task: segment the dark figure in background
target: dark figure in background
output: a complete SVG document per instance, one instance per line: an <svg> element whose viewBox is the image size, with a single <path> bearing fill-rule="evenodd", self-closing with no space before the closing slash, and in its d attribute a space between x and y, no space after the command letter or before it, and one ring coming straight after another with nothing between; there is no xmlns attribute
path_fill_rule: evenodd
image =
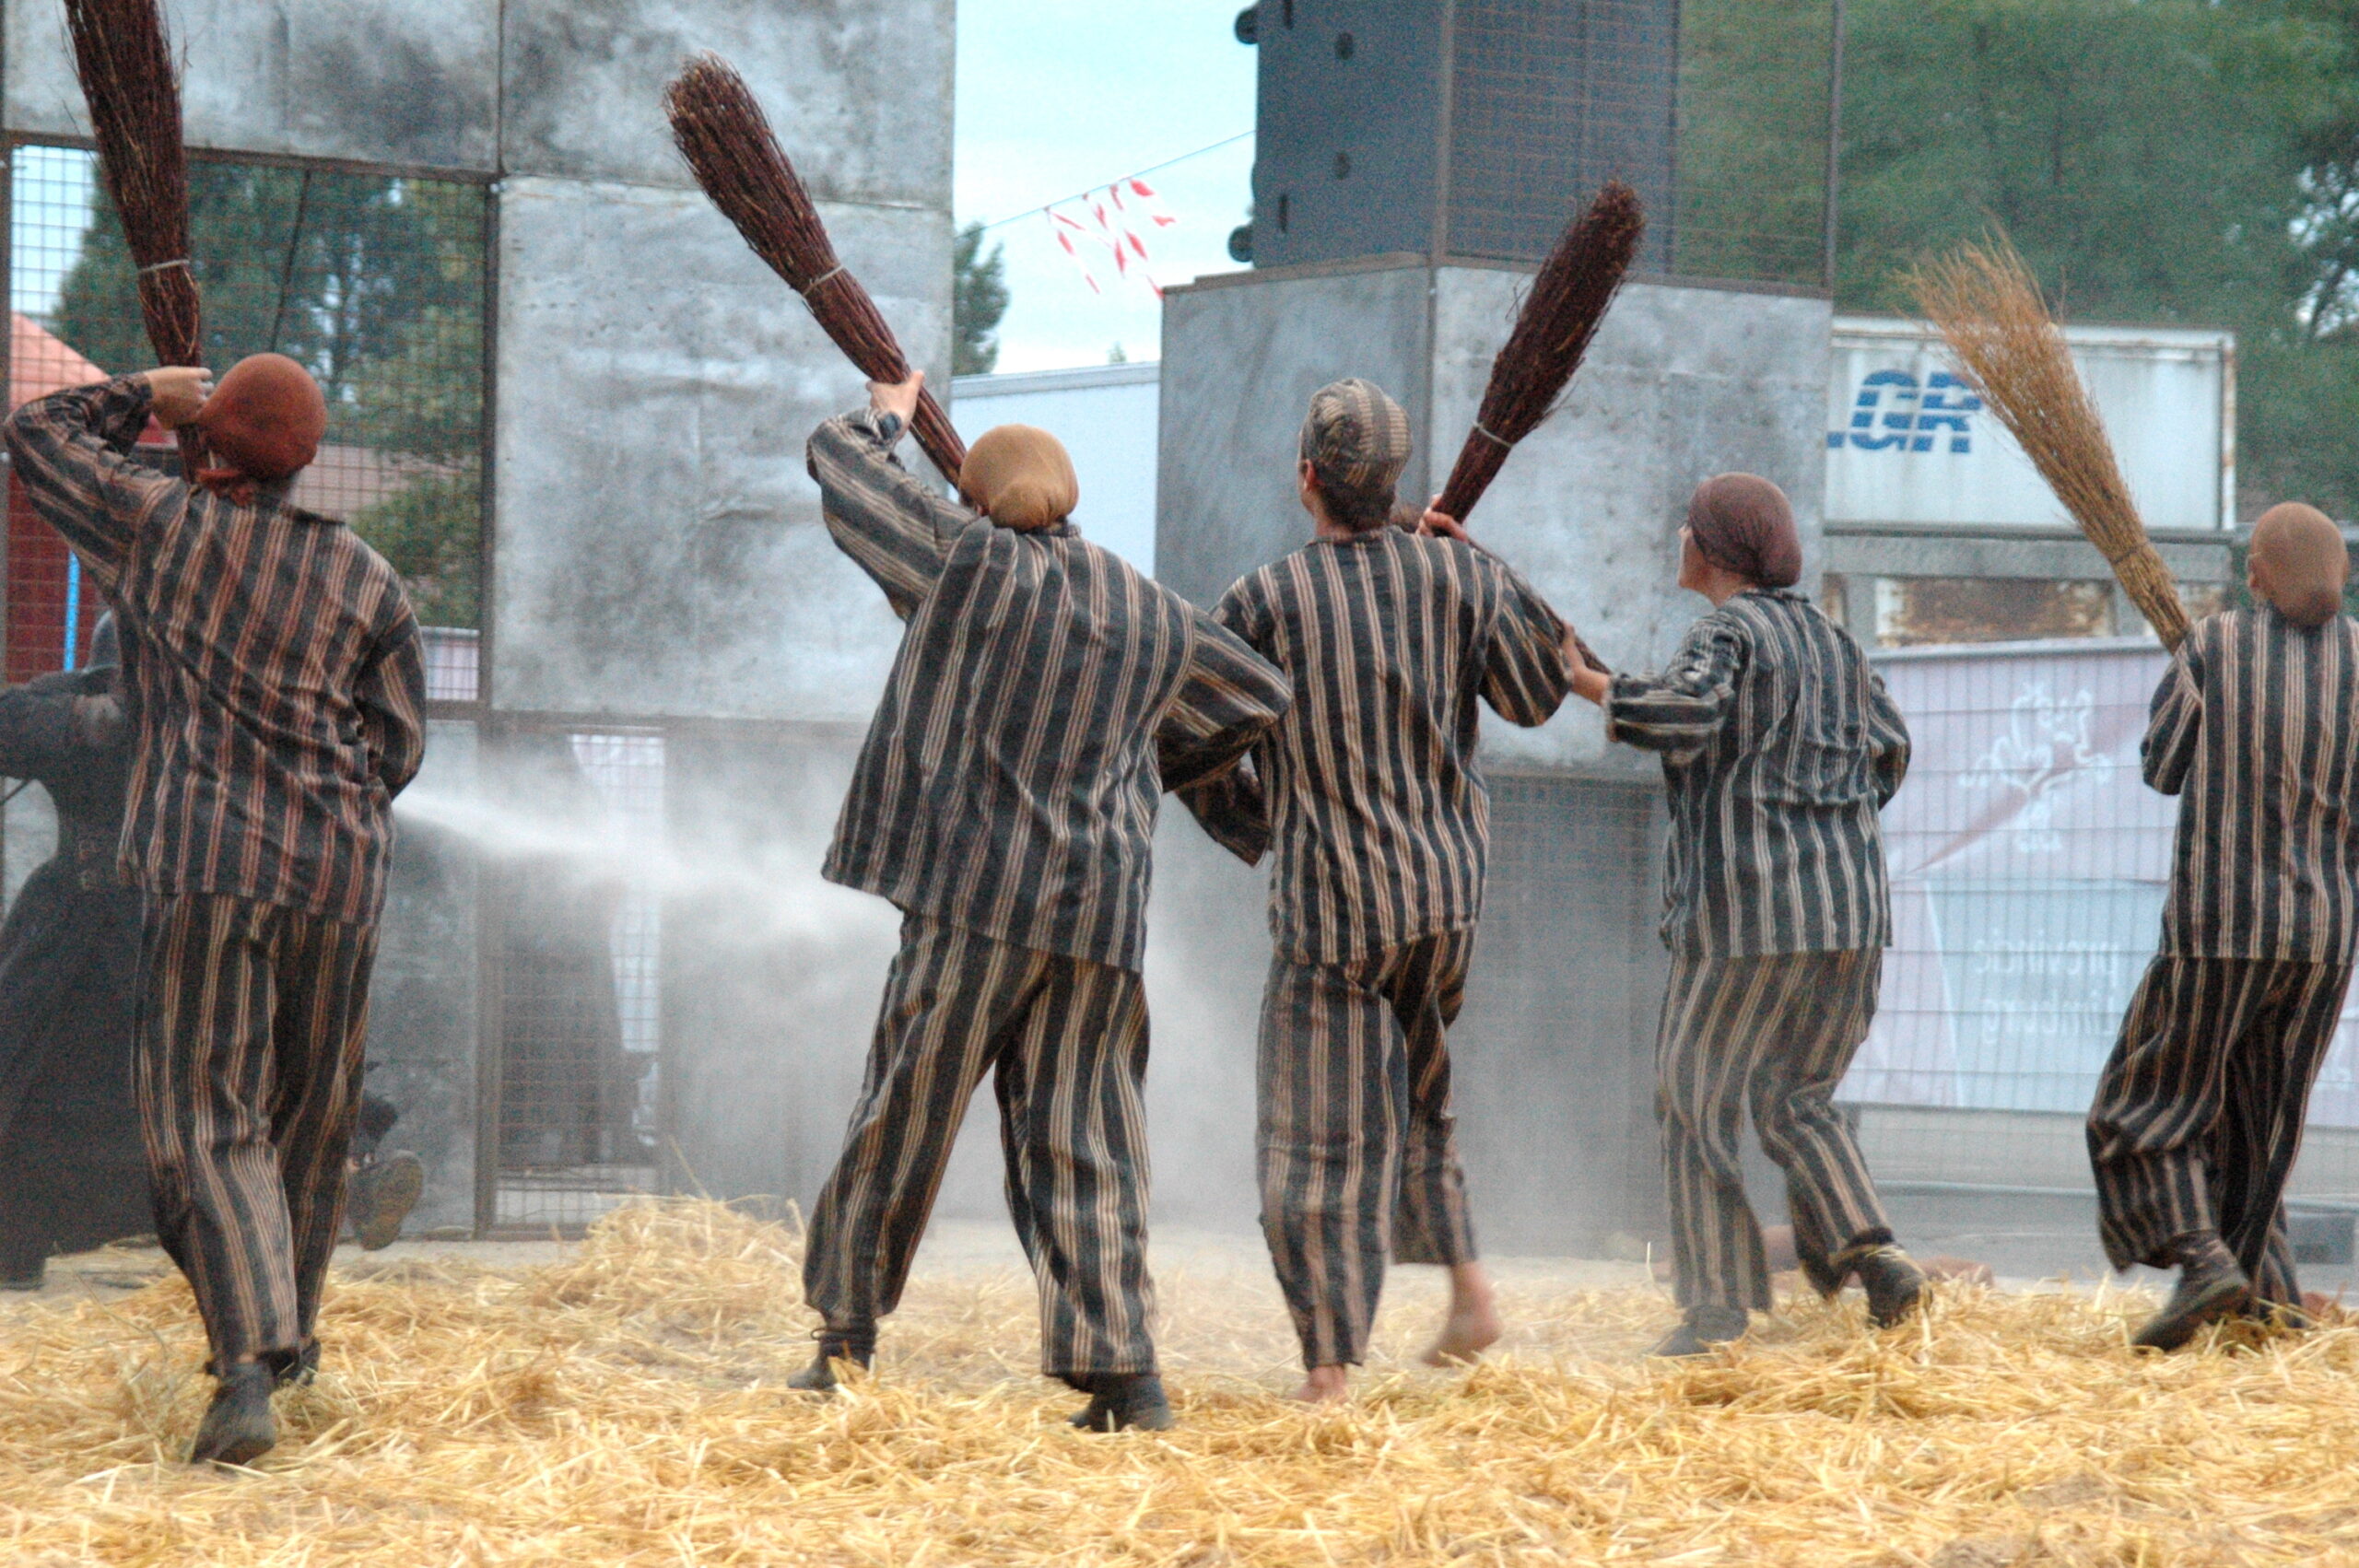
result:
<svg viewBox="0 0 2359 1568"><path fill-rule="evenodd" d="M6 427L16 474L42 519L63 534L122 619L134 743L118 872L146 895L135 1082L160 1241L192 1283L218 1384L190 1457L244 1464L276 1445L271 1389L317 1363L313 1330L341 1212L366 1033L368 991L393 837L392 803L423 760L424 663L416 618L393 568L341 522L293 506L288 485L316 454L327 420L324 395L300 365L264 354L241 362L213 391L207 370L175 367L57 392L20 407ZM219 464L186 480L152 474L128 454L151 415L169 427L193 423Z"/></svg>
<svg viewBox="0 0 2359 1568"><path fill-rule="evenodd" d="M501 1000L500 1160L505 1167L556 1169L599 1164L637 1164L650 1157L632 1124L648 1058L624 1049L612 932L626 888L618 876L576 855L526 854L516 857L502 871ZM606 805L581 767L569 734L517 734L505 746L504 770L519 798L530 798L534 810L592 838L606 821Z"/></svg>
<svg viewBox="0 0 2359 1568"><path fill-rule="evenodd" d="M1309 1372L1297 1398L1321 1402L1344 1398L1349 1366L1364 1363L1389 1257L1449 1269L1452 1306L1427 1363L1471 1361L1501 1332L1486 1272L1478 1259L1450 1111L1449 1030L1462 1005L1487 868L1487 794L1475 761L1481 704L1519 726L1543 724L1567 695L1561 621L1528 585L1439 513L1426 513L1426 534L1392 526L1396 485L1412 450L1407 415L1374 383L1348 379L1314 393L1298 445L1298 497L1315 523L1313 543L1235 583L1213 615L1289 677L1297 701L1243 765L1181 796L1216 840L1251 864L1275 851L1269 907L1274 947L1259 1031L1257 1158L1264 1232Z"/></svg>
<svg viewBox="0 0 2359 1568"><path fill-rule="evenodd" d="M1658 1092L1681 1323L1654 1353L1689 1356L1745 1332L1749 1311L1772 1305L1763 1235L1743 1190L1740 1138L1748 1105L1764 1150L1785 1173L1796 1248L1807 1280L1829 1297L1855 1272L1865 1287L1871 1324L1890 1327L1917 1307L1925 1277L1897 1245L1857 1142L1832 1096L1872 1023L1891 916L1878 813L1906 777L1910 743L1901 717L1852 638L1797 592L1802 551L1787 497L1766 478L1729 473L1697 486L1682 530L1679 583L1713 603L1661 675L1607 675L1586 665L1568 640L1574 691L1605 708L1609 738L1661 754L1671 820L1662 933L1673 962L1658 1036Z"/></svg>
<svg viewBox="0 0 2359 1568"><path fill-rule="evenodd" d="M1039 1283L1044 1371L1091 1397L1074 1423L1097 1430L1168 1426L1172 1418L1156 1367L1145 1249L1147 1176L1143 1092L1148 1030L1141 966L1152 837L1161 789L1200 782L1234 765L1287 704L1285 682L1226 630L1077 532L1068 520L1078 495L1069 456L1046 431L1004 426L978 439L960 475L963 507L908 473L891 456L916 407L921 380L871 386L871 406L820 426L807 456L835 542L876 580L907 627L822 874L894 901L906 918L843 1153L813 1210L804 1271L806 1299L824 1317L818 1357L795 1386L831 1389L840 1363L870 1363L878 1320L896 1306L974 1087L992 1072L1000 1106L1010 1214Z"/></svg>
<svg viewBox="0 0 2359 1568"><path fill-rule="evenodd" d="M117 631L111 614L99 623L85 670L41 677L0 694L0 776L40 781L55 805L57 852L29 877L0 929L0 1289L37 1290L51 1255L80 1251L154 1228L147 1165L133 1095L132 1067L142 901L138 891L118 884L114 867L132 747L121 696Z"/></svg>
<svg viewBox="0 0 2359 1568"><path fill-rule="evenodd" d="M2240 1313L2299 1327L2301 1300L2281 1200L2298 1152L2310 1087L2335 1035L2359 937L2359 625L2341 611L2349 555L2336 525L2309 506L2285 504L2258 519L2251 539L2248 581L2257 603L2201 619L2189 630L2155 692L2142 753L2145 782L2181 802L2159 951L2136 991L2089 1111L2087 1139L2098 1190L2101 1236L2111 1263L2181 1270L2170 1302L2134 1336L2139 1347L2166 1352L2186 1344L2205 1323Z"/></svg>

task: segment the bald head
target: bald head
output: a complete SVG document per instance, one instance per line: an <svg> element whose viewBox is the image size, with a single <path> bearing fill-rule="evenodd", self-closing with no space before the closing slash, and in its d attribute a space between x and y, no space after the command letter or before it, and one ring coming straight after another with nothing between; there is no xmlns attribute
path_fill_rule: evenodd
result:
<svg viewBox="0 0 2359 1568"><path fill-rule="evenodd" d="M2320 626L2339 612L2349 570L2348 549L2339 529L2323 512L2302 503L2284 503L2269 509L2256 522L2250 542L2248 580L2252 591L2289 620L2304 626Z"/></svg>

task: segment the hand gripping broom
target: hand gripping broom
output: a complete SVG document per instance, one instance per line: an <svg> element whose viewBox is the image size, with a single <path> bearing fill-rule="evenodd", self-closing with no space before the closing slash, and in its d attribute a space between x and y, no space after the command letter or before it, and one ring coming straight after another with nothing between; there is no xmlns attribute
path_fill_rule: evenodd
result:
<svg viewBox="0 0 2359 1568"><path fill-rule="evenodd" d="M1473 428L1467 437L1435 509L1462 522L1478 502L1515 446L1554 412L1636 254L1644 232L1645 217L1637 193L1621 181L1609 181L1562 233L1535 277L1507 341L1494 362ZM1602 671L1609 669L1583 642L1579 643L1584 661Z"/></svg>
<svg viewBox="0 0 2359 1568"><path fill-rule="evenodd" d="M2009 241L2001 235L1984 243L1968 242L1913 272L1907 281L1919 309L1941 331L1970 387L2001 420L2086 536L2105 556L2123 588L2168 649L2176 649L2189 624L2175 583L2139 517L2103 426L2071 361L2066 339L2047 310L2030 271Z"/></svg>
<svg viewBox="0 0 2359 1568"><path fill-rule="evenodd" d="M803 298L814 319L863 375L878 382L899 382L911 373L907 359L868 292L839 261L810 195L780 148L758 104L741 76L720 57L707 53L690 61L665 90L664 105L677 146L705 192L760 258ZM955 486L965 459L965 448L930 389L921 394L913 432L931 461Z"/></svg>
<svg viewBox="0 0 2359 1568"><path fill-rule="evenodd" d="M188 191L180 92L157 0L65 0L68 27L106 185L120 218L133 260L145 326L160 365L201 365L201 307L189 260ZM184 427L178 434L184 475L193 480L203 464L204 442L197 431Z"/></svg>

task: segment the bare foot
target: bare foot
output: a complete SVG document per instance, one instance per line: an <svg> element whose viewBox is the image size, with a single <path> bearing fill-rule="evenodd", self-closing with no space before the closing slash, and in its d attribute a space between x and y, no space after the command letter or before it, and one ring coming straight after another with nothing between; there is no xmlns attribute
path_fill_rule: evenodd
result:
<svg viewBox="0 0 2359 1568"><path fill-rule="evenodd" d="M1470 1363L1503 1335L1503 1325L1496 1309L1491 1283L1480 1263L1465 1263L1450 1268L1452 1293L1450 1309L1440 1332L1421 1358L1429 1367Z"/></svg>
<svg viewBox="0 0 2359 1568"><path fill-rule="evenodd" d="M1304 1383L1290 1396L1297 1401L1313 1404L1341 1403L1348 1398L1348 1368L1341 1363L1309 1368Z"/></svg>

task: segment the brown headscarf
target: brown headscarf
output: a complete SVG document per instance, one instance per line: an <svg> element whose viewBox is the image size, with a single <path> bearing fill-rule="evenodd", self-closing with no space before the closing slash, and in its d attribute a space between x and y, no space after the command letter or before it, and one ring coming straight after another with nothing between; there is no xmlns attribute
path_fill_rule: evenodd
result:
<svg viewBox="0 0 2359 1568"><path fill-rule="evenodd" d="M222 467L200 470L195 483L244 505L253 500L255 484L289 478L312 462L325 430L326 408L321 389L302 365L285 356L268 352L241 359L222 380L192 421Z"/></svg>
<svg viewBox="0 0 2359 1568"><path fill-rule="evenodd" d="M1692 494L1685 525L1705 559L1761 587L1780 588L1792 586L1802 577L1802 551L1790 504L1779 486L1751 474L1727 473L1705 480Z"/></svg>
<svg viewBox="0 0 2359 1568"><path fill-rule="evenodd" d="M970 447L959 475L959 490L968 502L1001 525L1022 532L1051 526L1066 519L1079 501L1077 478L1068 451L1055 437L1041 428L1021 425L1003 425L986 432Z"/></svg>
<svg viewBox="0 0 2359 1568"><path fill-rule="evenodd" d="M2321 626L2340 611L2350 566L2348 549L2340 530L2323 512L2302 503L2282 503L2268 509L2256 521L2249 544L2253 586L2286 618L2303 626Z"/></svg>

